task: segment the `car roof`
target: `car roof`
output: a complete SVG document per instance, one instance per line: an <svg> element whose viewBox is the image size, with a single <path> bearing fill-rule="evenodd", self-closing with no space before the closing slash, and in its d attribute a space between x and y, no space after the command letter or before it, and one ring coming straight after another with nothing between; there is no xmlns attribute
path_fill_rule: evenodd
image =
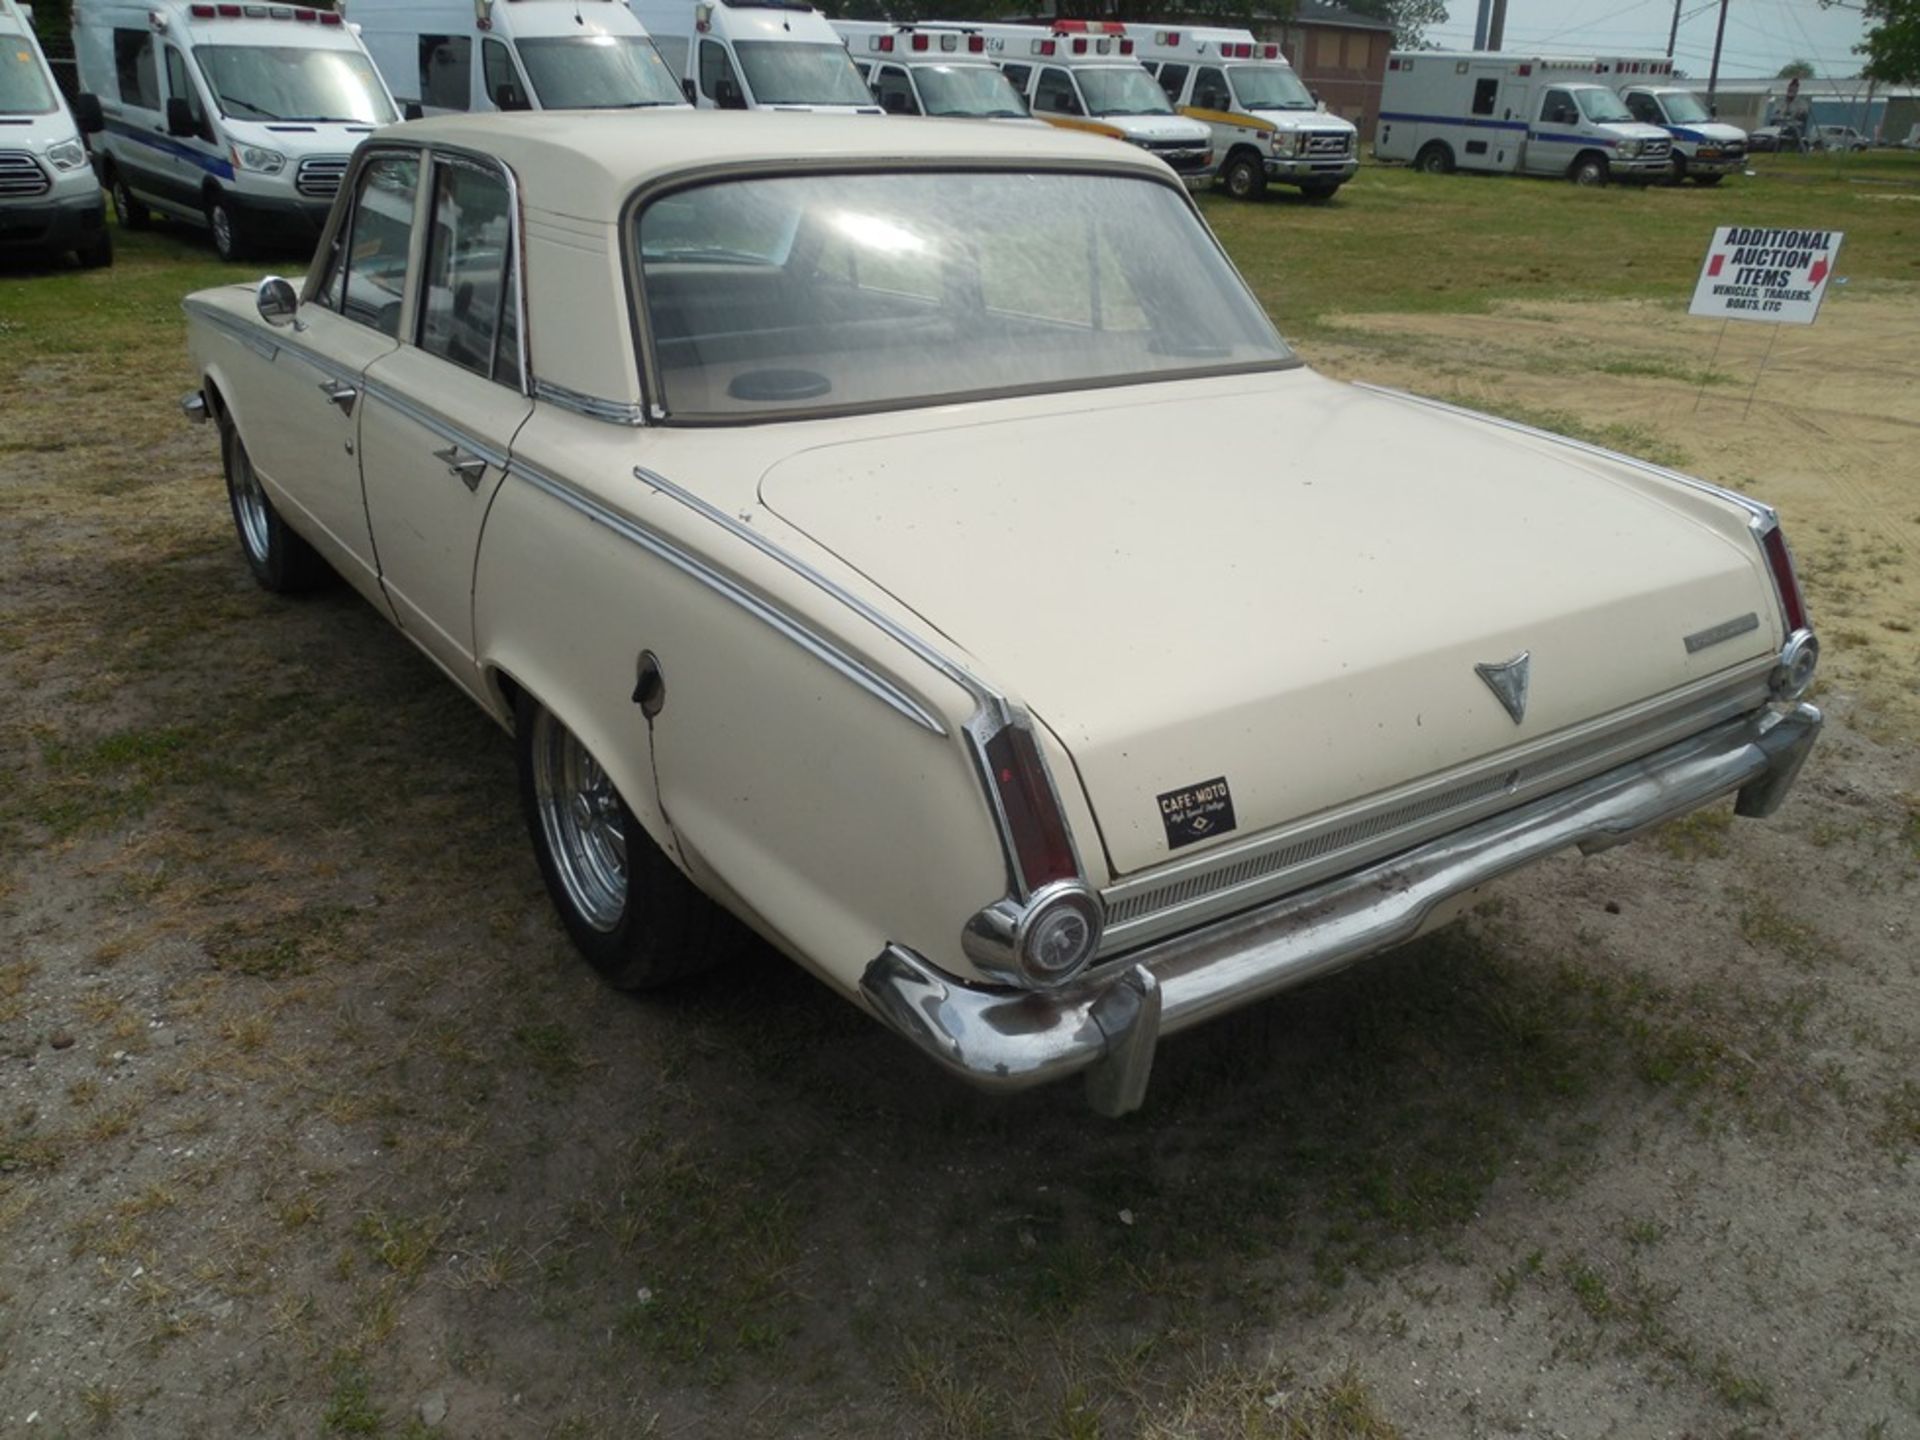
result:
<svg viewBox="0 0 1920 1440"><path fill-rule="evenodd" d="M385 140L444 145L496 156L513 170L526 207L611 223L638 186L672 176L764 164L775 168L873 164L911 168L933 161L963 165L1060 167L1095 165L1133 169L1150 176L1165 174L1165 166L1134 146L1059 127L1010 127L972 120L776 112L720 112L677 108L645 111L591 112L541 111L443 116L391 126L375 133L372 144Z"/></svg>

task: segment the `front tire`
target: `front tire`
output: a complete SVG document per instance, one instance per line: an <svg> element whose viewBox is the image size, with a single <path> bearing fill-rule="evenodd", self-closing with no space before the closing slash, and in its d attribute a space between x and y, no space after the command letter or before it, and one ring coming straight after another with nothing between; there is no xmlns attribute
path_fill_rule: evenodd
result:
<svg viewBox="0 0 1920 1440"><path fill-rule="evenodd" d="M247 258L249 248L240 218L228 198L217 190L208 194L205 203L205 217L216 253L222 261L233 262Z"/></svg>
<svg viewBox="0 0 1920 1440"><path fill-rule="evenodd" d="M122 226L130 230L145 230L151 226L151 213L146 205L134 196L120 172L115 166L110 175L109 189L116 213Z"/></svg>
<svg viewBox="0 0 1920 1440"><path fill-rule="evenodd" d="M300 536L288 528L266 494L236 428L228 422L221 429L222 454L231 511L242 550L259 585L273 593L296 593L316 588L327 580L331 573L317 552Z"/></svg>
<svg viewBox="0 0 1920 1440"><path fill-rule="evenodd" d="M1603 156L1585 155L1577 159L1570 172L1570 177L1574 185L1591 188L1605 186L1609 179L1609 168Z"/></svg>
<svg viewBox="0 0 1920 1440"><path fill-rule="evenodd" d="M1302 194L1309 203L1323 204L1331 200L1341 187L1340 184L1312 183L1300 186Z"/></svg>
<svg viewBox="0 0 1920 1440"><path fill-rule="evenodd" d="M1672 154L1670 160L1670 180L1672 184L1679 185L1685 182L1688 177L1688 162L1685 155L1676 150Z"/></svg>
<svg viewBox="0 0 1920 1440"><path fill-rule="evenodd" d="M1695 184L1701 187L1711 187L1719 184L1725 176L1721 174L1702 174L1693 176Z"/></svg>
<svg viewBox="0 0 1920 1440"><path fill-rule="evenodd" d="M112 264L113 256L111 233L103 225L99 232L75 248L75 254L80 266L85 269L105 268Z"/></svg>
<svg viewBox="0 0 1920 1440"><path fill-rule="evenodd" d="M737 932L729 918L673 865L639 824L607 774L582 743L546 708L524 694L516 706L516 743L523 813L548 893L575 947L613 987L624 990L653 989L705 971L721 961Z"/></svg>
<svg viewBox="0 0 1920 1440"><path fill-rule="evenodd" d="M1221 170L1221 179L1228 195L1236 199L1250 201L1260 199L1266 188L1266 178L1263 165L1258 156L1242 152L1231 155Z"/></svg>

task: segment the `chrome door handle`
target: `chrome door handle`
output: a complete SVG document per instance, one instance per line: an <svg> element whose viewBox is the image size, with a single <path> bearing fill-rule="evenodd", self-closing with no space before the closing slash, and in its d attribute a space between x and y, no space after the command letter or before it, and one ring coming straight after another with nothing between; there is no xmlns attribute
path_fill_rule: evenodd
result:
<svg viewBox="0 0 1920 1440"><path fill-rule="evenodd" d="M458 445L452 445L444 449L433 452L435 458L444 462L450 472L459 477L470 491L475 491L489 464L485 458L463 452Z"/></svg>
<svg viewBox="0 0 1920 1440"><path fill-rule="evenodd" d="M318 387L320 391L345 414L351 415L359 393L357 387L334 381L324 381Z"/></svg>

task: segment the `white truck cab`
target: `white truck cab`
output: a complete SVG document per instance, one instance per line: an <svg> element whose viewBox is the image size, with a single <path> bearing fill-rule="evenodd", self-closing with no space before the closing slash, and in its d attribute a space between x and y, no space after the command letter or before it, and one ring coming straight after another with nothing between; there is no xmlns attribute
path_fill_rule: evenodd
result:
<svg viewBox="0 0 1920 1440"><path fill-rule="evenodd" d="M1089 131L1132 143L1163 159L1191 190L1210 186L1215 164L1209 127L1179 114L1135 56L1135 45L1118 22L1059 20L1050 25L986 24L976 28L985 38L988 54L1027 101L1036 117L1058 126Z"/></svg>
<svg viewBox="0 0 1920 1440"><path fill-rule="evenodd" d="M87 268L109 265L112 255L103 197L76 119L63 100L30 24L30 15L12 0L0 0L0 252L57 256L71 250ZM97 120L97 108L83 104L86 119Z"/></svg>
<svg viewBox="0 0 1920 1440"><path fill-rule="evenodd" d="M1674 80L1674 62L1666 58L1619 57L1609 60L1620 98L1636 120L1664 129L1671 141L1670 170L1675 181L1690 179L1703 186L1715 185L1726 175L1743 168L1749 147L1746 130L1717 120L1692 90Z"/></svg>
<svg viewBox="0 0 1920 1440"><path fill-rule="evenodd" d="M1358 172L1358 136L1353 123L1324 112L1275 43L1258 41L1248 29L1131 23L1124 27L1138 57L1182 114L1210 126L1219 180L1234 198L1258 199L1269 182L1297 186L1308 199L1326 200Z"/></svg>
<svg viewBox="0 0 1920 1440"><path fill-rule="evenodd" d="M842 40L822 14L804 0L628 0L629 7L648 31L675 76L681 80L688 101L701 108L760 109L877 114L882 113Z"/></svg>
<svg viewBox="0 0 1920 1440"><path fill-rule="evenodd" d="M1379 159L1403 161L1434 174L1465 170L1567 177L1582 185L1604 185L1610 180L1651 181L1669 173L1671 142L1666 130L1635 120L1614 89L1612 63L1590 57L1540 57L1501 52L1394 51L1389 55L1374 153Z"/></svg>
<svg viewBox="0 0 1920 1440"><path fill-rule="evenodd" d="M831 21L883 110L890 114L982 119L1035 125L1024 98L986 56L986 38L977 27L848 20Z"/></svg>
<svg viewBox="0 0 1920 1440"><path fill-rule="evenodd" d="M105 126L96 144L102 175L123 225L141 229L154 211L207 228L222 259L239 259L273 233L312 242L323 227L352 151L371 130L400 118L394 101L360 42L335 11L241 0L76 0L72 18L80 86L99 101Z"/></svg>
<svg viewBox="0 0 1920 1440"><path fill-rule="evenodd" d="M341 0L387 85L401 104L418 104L426 114L535 109L643 108L684 105L678 76L669 69L643 27L620 0Z"/></svg>

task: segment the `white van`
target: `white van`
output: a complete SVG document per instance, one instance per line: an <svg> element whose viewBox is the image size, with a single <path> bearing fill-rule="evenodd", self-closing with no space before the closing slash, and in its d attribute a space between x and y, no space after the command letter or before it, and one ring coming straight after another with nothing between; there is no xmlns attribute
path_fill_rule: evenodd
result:
<svg viewBox="0 0 1920 1440"><path fill-rule="evenodd" d="M1724 176L1744 168L1748 147L1748 133L1739 127L1716 121L1694 92L1667 79L1650 81L1647 76L1672 76L1673 61L1627 58L1613 62L1616 87L1624 104L1636 120L1662 128L1671 139L1671 174L1676 181L1691 179L1703 187L1717 184Z"/></svg>
<svg viewBox="0 0 1920 1440"><path fill-rule="evenodd" d="M668 69L643 27L618 0L343 0L341 4L391 91L401 105L418 104L425 114L533 109L640 108L685 105L677 76Z"/></svg>
<svg viewBox="0 0 1920 1440"><path fill-rule="evenodd" d="M891 114L984 119L1035 124L1024 99L986 55L986 40L976 27L866 21L831 20L882 109Z"/></svg>
<svg viewBox="0 0 1920 1440"><path fill-rule="evenodd" d="M843 42L821 13L802 0L630 0L629 7L647 30L693 104L701 108L785 110L882 114Z"/></svg>
<svg viewBox="0 0 1920 1440"><path fill-rule="evenodd" d="M1134 44L1117 22L1061 20L1049 25L988 24L977 27L986 40L988 54L1026 99L1036 117L1056 125L1102 134L1137 145L1167 161L1190 190L1210 186L1215 168L1210 128L1178 113L1134 55Z"/></svg>
<svg viewBox="0 0 1920 1440"><path fill-rule="evenodd" d="M365 135L400 116L364 48L335 11L239 0L75 0L72 17L80 86L100 103L105 127L95 144L102 176L123 225L141 229L155 212L207 227L222 259L239 259L270 235L314 241L325 222L350 154Z"/></svg>
<svg viewBox="0 0 1920 1440"><path fill-rule="evenodd" d="M1532 57L1505 52L1394 51L1389 55L1374 153L1382 160L1404 161L1431 173L1448 173L1456 169L1566 177L1581 185L1605 185L1610 179L1650 181L1669 172L1671 141L1665 130L1636 121L1609 83L1611 64L1591 57Z"/></svg>
<svg viewBox="0 0 1920 1440"><path fill-rule="evenodd" d="M1358 171L1358 136L1353 123L1324 112L1275 43L1258 41L1249 30L1131 23L1124 27L1138 57L1181 113L1210 126L1220 179L1230 196L1257 199L1270 181L1298 187L1310 200L1327 200Z"/></svg>
<svg viewBox="0 0 1920 1440"><path fill-rule="evenodd" d="M77 123L60 95L26 13L12 0L0 0L0 251L55 256L72 251L83 266L96 267L112 263L111 238L105 226L105 203Z"/></svg>

